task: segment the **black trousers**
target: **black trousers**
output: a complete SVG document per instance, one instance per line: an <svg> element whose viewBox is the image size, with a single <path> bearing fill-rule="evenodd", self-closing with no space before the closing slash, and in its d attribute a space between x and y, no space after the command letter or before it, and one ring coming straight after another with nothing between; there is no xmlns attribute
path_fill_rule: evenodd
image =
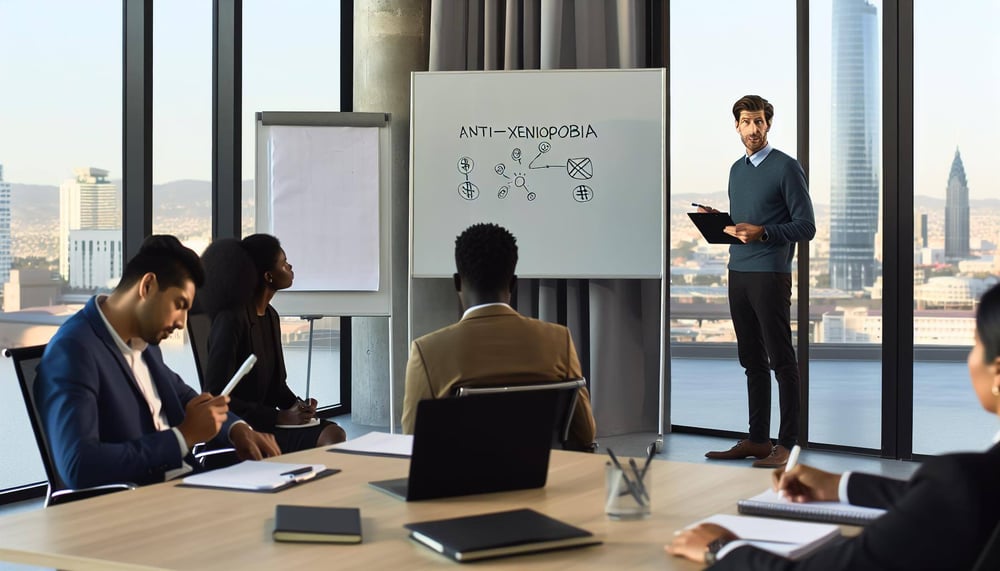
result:
<svg viewBox="0 0 1000 571"><path fill-rule="evenodd" d="M770 370L774 369L778 387L780 418L778 444L790 448L797 443L799 415L799 373L794 349L791 342L790 313L791 291L791 274L772 272L742 272L729 270L729 303L737 340L739 360L745 370L747 378L750 440L759 443L770 439L771 378Z"/></svg>

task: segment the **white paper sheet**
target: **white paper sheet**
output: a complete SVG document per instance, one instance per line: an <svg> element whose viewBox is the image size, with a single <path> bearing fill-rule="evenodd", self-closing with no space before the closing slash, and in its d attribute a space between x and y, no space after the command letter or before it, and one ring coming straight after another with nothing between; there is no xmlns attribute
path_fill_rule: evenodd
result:
<svg viewBox="0 0 1000 571"><path fill-rule="evenodd" d="M270 181L272 233L280 239L295 273L292 291L378 291L379 281L379 144L377 128L275 126L270 129L269 151L271 159Z"/></svg>
<svg viewBox="0 0 1000 571"><path fill-rule="evenodd" d="M332 449L344 451L377 454L386 454L409 457L412 455L413 435L399 434L392 434L380 432L371 432L360 437L334 445Z"/></svg>

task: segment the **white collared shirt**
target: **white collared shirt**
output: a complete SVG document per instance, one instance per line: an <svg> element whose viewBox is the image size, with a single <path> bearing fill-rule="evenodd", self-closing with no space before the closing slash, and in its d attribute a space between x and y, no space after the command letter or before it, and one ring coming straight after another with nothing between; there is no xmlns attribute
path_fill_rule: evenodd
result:
<svg viewBox="0 0 1000 571"><path fill-rule="evenodd" d="M773 149L770 143L766 143L765 146L752 155L748 157L749 162L751 163L753 167L757 167L763 162Z"/></svg>
<svg viewBox="0 0 1000 571"><path fill-rule="evenodd" d="M471 313L479 309L492 306L504 306L509 308L511 307L509 304L501 302L494 302L490 303L482 304L470 307L464 311L462 318L463 320Z"/></svg>
<svg viewBox="0 0 1000 571"><path fill-rule="evenodd" d="M102 307L108 296L102 295L95 299L99 315L132 372L134 381L147 402L154 424L155 429L159 431L172 430L177 439L182 457L186 456L189 450L185 440L183 436L177 427L170 427L168 418L162 408L162 401L141 353L149 346L144 340L134 337L127 343L122 339L112 326L105 315ZM165 475L165 480L169 480L189 472L194 468L182 461L181 467L167 471Z"/></svg>

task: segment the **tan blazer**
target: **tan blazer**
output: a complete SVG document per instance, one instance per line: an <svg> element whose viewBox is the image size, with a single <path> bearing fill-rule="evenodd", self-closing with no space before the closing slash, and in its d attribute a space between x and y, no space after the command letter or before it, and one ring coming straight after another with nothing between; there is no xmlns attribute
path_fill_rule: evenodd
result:
<svg viewBox="0 0 1000 571"><path fill-rule="evenodd" d="M522 316L507 305L493 305L477 309L456 323L413 341L407 365L402 422L404 433L413 433L417 404L420 400L447 397L459 386L483 386L524 382L555 381L582 378L580 363L570 333L566 327ZM581 388L570 430L570 441L577 445L586 446L595 441L596 431L588 390ZM511 411L511 422L516 422L516 411Z"/></svg>

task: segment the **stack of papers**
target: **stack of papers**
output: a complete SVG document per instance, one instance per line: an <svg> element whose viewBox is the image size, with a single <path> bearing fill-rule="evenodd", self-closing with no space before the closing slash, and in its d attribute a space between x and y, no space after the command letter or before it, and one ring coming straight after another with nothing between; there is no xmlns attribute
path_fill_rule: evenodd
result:
<svg viewBox="0 0 1000 571"><path fill-rule="evenodd" d="M750 545L792 559L797 559L805 557L839 537L841 532L838 526L829 524L811 523L735 515L718 514L696 523L710 523L725 527L741 538L726 545L727 551L742 545Z"/></svg>

